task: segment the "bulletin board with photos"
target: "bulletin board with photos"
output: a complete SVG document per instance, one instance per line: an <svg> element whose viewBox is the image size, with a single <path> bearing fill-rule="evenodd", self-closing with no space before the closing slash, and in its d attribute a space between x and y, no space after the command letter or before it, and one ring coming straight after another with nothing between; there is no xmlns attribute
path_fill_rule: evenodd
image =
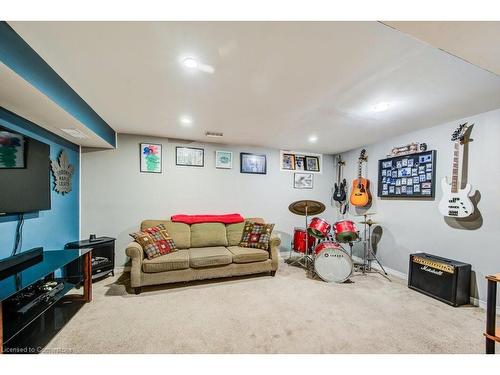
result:
<svg viewBox="0 0 500 375"><path fill-rule="evenodd" d="M379 160L378 189L378 196L384 198L404 197L413 198L433 198L435 195L435 180L436 150L428 151L400 156Z"/></svg>

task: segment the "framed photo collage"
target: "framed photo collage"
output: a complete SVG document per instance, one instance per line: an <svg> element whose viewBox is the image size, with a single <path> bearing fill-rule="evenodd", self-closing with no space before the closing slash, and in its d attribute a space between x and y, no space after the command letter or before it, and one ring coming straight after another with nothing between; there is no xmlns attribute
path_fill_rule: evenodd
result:
<svg viewBox="0 0 500 375"><path fill-rule="evenodd" d="M435 182L436 150L422 152L379 160L378 177L378 196L384 198L433 198L435 195Z"/></svg>

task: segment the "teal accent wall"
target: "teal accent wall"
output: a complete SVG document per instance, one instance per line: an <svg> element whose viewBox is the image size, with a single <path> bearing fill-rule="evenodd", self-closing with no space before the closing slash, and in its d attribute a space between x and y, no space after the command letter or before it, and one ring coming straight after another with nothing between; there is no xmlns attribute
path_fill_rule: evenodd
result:
<svg viewBox="0 0 500 375"><path fill-rule="evenodd" d="M67 112L112 146L116 147L116 133L45 61L4 21L0 21L0 60L20 76L52 100Z"/></svg>
<svg viewBox="0 0 500 375"><path fill-rule="evenodd" d="M25 221L23 233L22 251L41 246L45 249L62 249L67 242L79 240L79 201L80 151L78 146L5 109L0 107L0 125L50 145L50 160L56 159L63 148L67 153L75 171L72 180L72 191L64 196L53 191L54 178L51 174L51 209L49 210L25 214ZM19 215L5 215L0 217L0 259L10 256L14 242L15 231Z"/></svg>

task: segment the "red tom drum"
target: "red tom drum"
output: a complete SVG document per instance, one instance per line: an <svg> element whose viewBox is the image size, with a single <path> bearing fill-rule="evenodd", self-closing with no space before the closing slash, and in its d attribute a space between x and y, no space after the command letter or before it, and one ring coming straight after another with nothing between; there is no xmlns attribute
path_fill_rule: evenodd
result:
<svg viewBox="0 0 500 375"><path fill-rule="evenodd" d="M322 239L327 237L331 229L331 226L327 221L317 217L314 217L311 221L307 229L309 234L314 237Z"/></svg>
<svg viewBox="0 0 500 375"><path fill-rule="evenodd" d="M355 241L358 239L358 231L356 227L354 222L347 220L334 223L333 228L334 228L335 238L338 242L347 243Z"/></svg>
<svg viewBox="0 0 500 375"><path fill-rule="evenodd" d="M302 228L295 228L294 233L292 245L292 249L297 252L304 253L306 253L306 230ZM311 250L314 246L315 242L315 238L311 236L307 236L309 245L308 249Z"/></svg>

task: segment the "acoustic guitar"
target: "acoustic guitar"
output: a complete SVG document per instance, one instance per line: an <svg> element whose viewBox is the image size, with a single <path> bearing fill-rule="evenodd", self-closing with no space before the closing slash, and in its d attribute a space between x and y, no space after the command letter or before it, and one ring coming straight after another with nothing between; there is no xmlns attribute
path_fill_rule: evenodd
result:
<svg viewBox="0 0 500 375"><path fill-rule="evenodd" d="M362 163L367 160L366 154L366 150L364 148L360 154L358 161L358 179L353 180L352 187L352 191L350 197L350 203L355 206L359 207L363 207L367 205L371 202L371 195L369 189L369 180L362 177Z"/></svg>

